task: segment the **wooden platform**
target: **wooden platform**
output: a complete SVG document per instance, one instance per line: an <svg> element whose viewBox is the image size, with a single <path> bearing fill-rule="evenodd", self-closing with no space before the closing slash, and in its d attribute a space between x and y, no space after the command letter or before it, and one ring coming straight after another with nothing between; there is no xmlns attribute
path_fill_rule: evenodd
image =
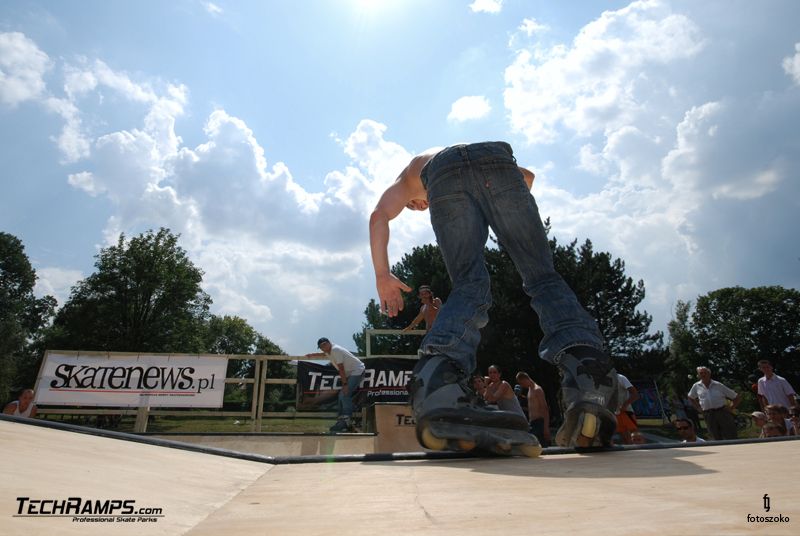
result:
<svg viewBox="0 0 800 536"><path fill-rule="evenodd" d="M537 459L473 459L319 463L262 463L49 428L0 419L0 475L0 535L144 535L297 534L308 535L353 534L570 534L655 534L661 535L800 534L800 471L796 462L800 449L800 440L580 454L547 455ZM133 500L137 508L161 508L163 517L106 522L80 521L73 516L18 515L34 500L62 500L72 497L86 501ZM790 522L748 522L748 516L782 516ZM768 494L770 511L764 511L764 494ZM37 503L37 508L52 509L52 503Z"/></svg>

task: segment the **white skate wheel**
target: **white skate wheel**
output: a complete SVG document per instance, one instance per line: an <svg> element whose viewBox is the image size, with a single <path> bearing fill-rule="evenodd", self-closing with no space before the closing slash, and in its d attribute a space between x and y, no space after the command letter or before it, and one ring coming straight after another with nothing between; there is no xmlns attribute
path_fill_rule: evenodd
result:
<svg viewBox="0 0 800 536"><path fill-rule="evenodd" d="M457 443L459 450L466 452L473 450L477 445L475 441L466 440L460 439Z"/></svg>
<svg viewBox="0 0 800 536"><path fill-rule="evenodd" d="M539 457L544 449L539 445L523 445L519 447L520 452L525 456L532 458Z"/></svg>
<svg viewBox="0 0 800 536"><path fill-rule="evenodd" d="M441 450L445 450L447 446L447 440L443 438L439 438L435 436L430 432L429 428L425 427L422 432L421 435L422 442L425 447L429 449L438 451Z"/></svg>

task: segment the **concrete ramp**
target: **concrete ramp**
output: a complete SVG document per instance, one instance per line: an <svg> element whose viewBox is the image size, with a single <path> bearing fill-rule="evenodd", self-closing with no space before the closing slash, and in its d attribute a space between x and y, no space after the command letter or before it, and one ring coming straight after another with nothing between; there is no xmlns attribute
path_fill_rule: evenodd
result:
<svg viewBox="0 0 800 536"><path fill-rule="evenodd" d="M301 458L250 461L0 419L0 475L0 535L65 535L168 534L172 535L329 534L570 534L703 535L720 534L798 534L800 530L800 472L796 464L800 443L795 440L673 448L631 449L589 454L554 452L537 459L503 458L416 459L336 463L357 458L333 457L334 463L303 463ZM135 515L72 514L55 516L32 512L53 511L55 502L73 498L95 510L110 507L102 501L134 501ZM78 520L90 516L111 518L105 521Z"/></svg>

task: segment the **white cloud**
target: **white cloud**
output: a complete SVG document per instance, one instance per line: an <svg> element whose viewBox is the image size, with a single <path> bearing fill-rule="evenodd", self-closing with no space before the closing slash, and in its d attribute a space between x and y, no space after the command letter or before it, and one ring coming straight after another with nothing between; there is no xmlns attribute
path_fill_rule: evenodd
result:
<svg viewBox="0 0 800 536"><path fill-rule="evenodd" d="M223 9L216 4L212 2L203 2L203 5L208 13L214 16L218 16L223 13Z"/></svg>
<svg viewBox="0 0 800 536"><path fill-rule="evenodd" d="M534 34L544 32L549 30L549 26L538 22L535 18L525 18L522 22L518 29L522 32L528 37L532 37Z"/></svg>
<svg viewBox="0 0 800 536"><path fill-rule="evenodd" d="M791 77L796 85L800 86L800 43L795 43L795 52L794 56L785 57L782 62L782 65L785 73Z"/></svg>
<svg viewBox="0 0 800 536"><path fill-rule="evenodd" d="M472 11L477 13L481 12L495 14L499 13L502 9L503 4L503 0L474 0L472 4L469 5L469 7Z"/></svg>
<svg viewBox="0 0 800 536"><path fill-rule="evenodd" d="M46 85L43 77L51 67L51 62L47 54L41 51L34 42L21 33L17 32L5 33L0 32L0 103L13 107L23 102L37 99L45 93Z"/></svg>
<svg viewBox="0 0 800 536"><path fill-rule="evenodd" d="M85 277L79 270L72 270L53 267L41 267L36 269L37 281L33 292L38 296L51 295L57 299L59 306L64 304L70 295L71 287Z"/></svg>
<svg viewBox="0 0 800 536"><path fill-rule="evenodd" d="M45 107L61 116L64 121L64 125L60 134L58 137L53 138L62 154L62 163L72 163L87 157L90 153L90 141L82 131L82 121L80 112L76 105L70 100L50 97L44 100Z"/></svg>
<svg viewBox="0 0 800 536"><path fill-rule="evenodd" d="M544 50L537 47L519 50L514 61L506 70L504 100L514 131L524 134L530 143L554 142L559 127L565 126L582 136L627 124L645 106L638 95L642 85L648 82L643 72L647 68L691 57L701 50L703 43L698 26L684 15L674 14L661 2L643 0L617 11L608 11L582 28L570 46L556 45Z"/></svg>
<svg viewBox="0 0 800 536"><path fill-rule="evenodd" d="M448 121L461 122L472 120L481 119L487 116L491 111L491 107L487 98L483 96L464 96L455 101L451 106L451 109L447 117Z"/></svg>

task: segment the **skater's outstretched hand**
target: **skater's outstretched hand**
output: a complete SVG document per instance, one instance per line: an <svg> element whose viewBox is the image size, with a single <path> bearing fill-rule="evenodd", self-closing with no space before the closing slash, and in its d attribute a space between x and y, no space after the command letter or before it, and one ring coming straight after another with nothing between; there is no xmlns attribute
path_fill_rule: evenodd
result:
<svg viewBox="0 0 800 536"><path fill-rule="evenodd" d="M377 290L379 295L381 311L391 317L395 317L404 307L404 300L401 291L406 292L412 292L411 288L389 272L388 274L377 276L376 281Z"/></svg>

